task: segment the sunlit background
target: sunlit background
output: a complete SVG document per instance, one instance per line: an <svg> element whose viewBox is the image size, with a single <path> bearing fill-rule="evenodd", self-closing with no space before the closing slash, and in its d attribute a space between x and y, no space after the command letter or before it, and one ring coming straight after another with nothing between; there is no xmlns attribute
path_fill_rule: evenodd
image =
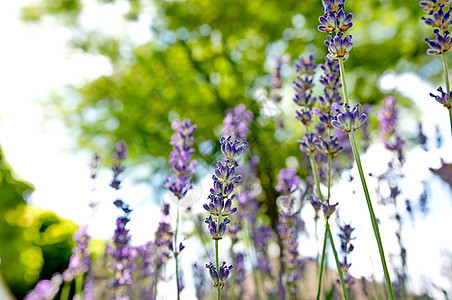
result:
<svg viewBox="0 0 452 300"><path fill-rule="evenodd" d="M44 1L1 1L0 6L1 41L0 57L0 143L3 154L0 161L3 174L0 178L1 226L11 226L11 232L0 226L1 287L0 299L21 298L40 279L49 279L54 272L64 272L72 246L71 237L77 226L87 223L93 240L92 251L98 254L104 247L102 242L112 237L118 212L112 203L118 195L108 186L111 180L110 159L113 146L119 139L125 139L130 151L120 195L133 209L130 226L133 245L140 245L154 238L164 200L172 202L162 184L169 173L166 161L170 151L171 121L177 118L191 118L198 127L195 140L198 174L194 185L202 190L202 195L189 214L205 214L201 206L206 200L217 153L224 111L242 102L254 113L257 120L252 135L259 138L251 148L261 158L260 181L264 188L259 200L266 209L266 218L273 221L275 213L268 204L275 199L276 174L282 167L302 167L303 155L298 151L296 141L303 133L294 119L295 107L292 101L293 61L299 55L314 53L318 63L322 63L325 52L322 41L325 35L316 31L317 16L321 14L321 3L309 3L269 1L244 4L239 1L102 1L48 0ZM407 252L407 281L405 287L409 294L441 299L452 293L452 240L448 231L452 224L452 200L450 184L451 140L449 118L443 107L428 96L442 83L440 59L426 56L423 36L430 33L420 20L422 10L416 1L348 1L346 8L356 14L351 32L355 46L346 65L352 99L373 105L370 115L371 143L362 157L374 202L378 199L375 192L377 177L385 172L392 155L383 146L378 135L377 112L387 94L398 98L399 116L398 127L406 145L403 178L400 183L403 245ZM384 283L379 258L358 178L349 182L344 174L333 186L333 200L339 202L340 222L350 222L355 228L355 250L350 256L352 277ZM395 222L393 205L375 204L393 279L400 264L400 248L395 234L399 225ZM273 57L289 52L293 60L283 69L283 101L276 105L266 97L270 83L269 75ZM186 281L183 299L196 299L191 268L192 262L206 263L196 250L203 245L194 237L189 237L181 259ZM305 258L315 258L320 244L313 239L314 225L312 208L308 203L301 212L307 228L300 236L300 253ZM90 157L95 150L101 155L101 170L95 184L90 179ZM174 278L169 278L161 287L161 299L174 299ZM192 219L187 215L181 232L188 236L194 229ZM420 123L427 138L426 148L417 142ZM44 224L54 224L53 232L41 237ZM449 182L431 172L442 167ZM275 130L275 120L283 120L288 128ZM411 200L412 214L405 211L405 198ZM359 178L356 168L350 165L349 175ZM93 212L87 204L93 201L100 203ZM15 232L22 237L11 243L10 236ZM16 261L7 261L12 253L19 253ZM334 269L334 260L331 254L328 265ZM276 258L280 251L273 248L272 254ZM436 137L442 137L442 143L437 146ZM172 261L166 270L171 276ZM299 175L306 177L308 172L301 170ZM425 203L418 200L426 193ZM331 229L337 235L337 225Z"/></svg>

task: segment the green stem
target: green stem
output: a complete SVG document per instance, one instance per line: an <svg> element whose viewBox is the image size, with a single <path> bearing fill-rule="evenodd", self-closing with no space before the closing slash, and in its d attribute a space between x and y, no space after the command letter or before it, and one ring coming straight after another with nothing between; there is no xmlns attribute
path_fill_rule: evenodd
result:
<svg viewBox="0 0 452 300"><path fill-rule="evenodd" d="M216 268L218 275L219 273L219 256L218 240L215 240L215 248L216 264ZM217 300L220 300L221 298L221 288L219 280L219 278L218 277L217 284ZM220 217L218 217L218 225L220 221Z"/></svg>
<svg viewBox="0 0 452 300"><path fill-rule="evenodd" d="M443 70L444 78L446 86L447 95L451 94L450 93L450 87L449 78L448 67L447 58L446 56L447 52L443 52L441 56L442 56ZM452 132L452 109L450 108L448 108L451 127L451 134ZM451 104L452 100L451 99L447 99L449 100L449 104Z"/></svg>
<svg viewBox="0 0 452 300"><path fill-rule="evenodd" d="M339 57L338 60L339 60L340 72L341 81L342 85L342 89L344 97L344 101L348 104L349 104L348 98L347 94L348 96L346 85L345 77L345 73L343 57Z"/></svg>
<svg viewBox="0 0 452 300"><path fill-rule="evenodd" d="M60 299L61 300L68 300L71 286L71 282L67 282L65 281L64 285L61 292Z"/></svg>
<svg viewBox="0 0 452 300"><path fill-rule="evenodd" d="M80 300L83 300L83 274L79 274L75 279L75 287L76 295L78 295Z"/></svg>
<svg viewBox="0 0 452 300"><path fill-rule="evenodd" d="M369 194L363 171L354 131L349 132L349 136L352 147L353 153L359 172L362 184L366 199L367 204L371 219L373 229L377 242L379 250L380 256L385 278L387 293L390 300L394 300L394 296L391 284L391 282L386 262L378 225ZM344 102L349 103L348 99L347 88L346 90L345 71L343 62L343 58L339 58L340 72ZM450 86L447 80L446 86ZM444 59L443 57L443 62L447 62Z"/></svg>
<svg viewBox="0 0 452 300"><path fill-rule="evenodd" d="M332 156L330 153L328 156L328 166L327 183L327 201L331 200L330 199L331 181L331 174Z"/></svg>
<svg viewBox="0 0 452 300"><path fill-rule="evenodd" d="M320 298L321 288L323 269L325 257L326 248L327 240L327 231L325 227L324 241L323 244L322 257L321 255L320 270L318 280L317 298L315 299L319 300Z"/></svg>
<svg viewBox="0 0 452 300"><path fill-rule="evenodd" d="M357 165L361 180L367 204L371 220L372 226L378 246L379 251L385 278L387 292L390 300L394 300L394 296L391 284L391 282L386 262L378 224L373 208L365 179L360 157L357 145L354 131L349 132L349 136L351 144L354 157Z"/></svg>
<svg viewBox="0 0 452 300"><path fill-rule="evenodd" d="M330 229L328 221L328 219L326 219L326 228L333 252L335 259L341 285L343 293L343 298L344 300L348 300L348 295L343 276L342 268L338 258L337 252L335 248L333 238Z"/></svg>
<svg viewBox="0 0 452 300"><path fill-rule="evenodd" d="M180 286L179 280L178 261L178 253L179 255L178 249L177 238L178 234L179 216L179 205L178 203L177 208L176 225L174 239L174 248L173 252L174 252L175 263L176 273L177 293L177 299L179 300L180 298L180 290L179 286Z"/></svg>
<svg viewBox="0 0 452 300"><path fill-rule="evenodd" d="M314 154L311 153L309 156L310 156L310 160L311 168L313 173L314 179L316 186L318 194L319 199L323 202L323 196L321 192L319 178L316 167L315 163L315 159Z"/></svg>

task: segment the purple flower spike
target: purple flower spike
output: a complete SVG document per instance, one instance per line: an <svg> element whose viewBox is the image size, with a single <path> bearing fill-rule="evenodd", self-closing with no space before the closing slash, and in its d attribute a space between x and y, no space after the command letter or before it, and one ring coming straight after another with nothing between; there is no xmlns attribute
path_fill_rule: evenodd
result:
<svg viewBox="0 0 452 300"><path fill-rule="evenodd" d="M346 111L342 112L340 110L336 110L336 114L332 122L333 126L347 132L356 131L367 119L366 114L360 112L361 105L358 102L350 111L350 107L347 103L343 105Z"/></svg>
<svg viewBox="0 0 452 300"><path fill-rule="evenodd" d="M349 56L349 52L352 48L353 44L351 41L352 37L351 35L346 35L342 38L343 35L344 34L340 33L333 38L329 37L325 43L326 43L328 47L329 53L327 57L329 60L338 61L338 58L342 57L345 61Z"/></svg>
<svg viewBox="0 0 452 300"><path fill-rule="evenodd" d="M114 152L112 156L113 165L112 168L114 175L113 173L113 178L111 184L110 182L110 186L117 190L121 187L120 186L121 181L119 180L119 176L124 170L124 166L122 165L122 161L126 159L128 154L127 148L124 141L120 140L115 146Z"/></svg>
<svg viewBox="0 0 452 300"><path fill-rule="evenodd" d="M175 120L171 126L175 130L170 143L173 146L173 150L170 154L168 163L172 165L171 171L175 177L173 180L169 175L164 187L168 188L178 199L182 199L191 188L192 188L190 175L195 173L196 160L190 161L191 156L194 152L193 146L194 140L193 135L197 127L193 125L191 120L185 120L182 122Z"/></svg>
<svg viewBox="0 0 452 300"><path fill-rule="evenodd" d="M294 83L295 93L294 102L301 107L310 108L314 106L316 101L316 98L312 96L312 90L314 86L313 81L313 77L315 73L316 66L314 62L314 57L311 55L306 58L298 57L296 64L296 70L298 74L297 79Z"/></svg>
<svg viewBox="0 0 452 300"><path fill-rule="evenodd" d="M451 98L452 100L452 90L448 95L447 93L443 91L442 87L440 87L436 90L441 93L439 94L441 95L436 95L432 93L428 94L432 97L439 103L443 105L445 107L449 109L452 107L452 103Z"/></svg>
<svg viewBox="0 0 452 300"><path fill-rule="evenodd" d="M436 35L436 39L432 40L425 38L425 40L428 44L430 48L430 49L427 50L427 54L432 55L441 55L446 52L450 51L452 48L452 40L450 34L449 36L449 31L445 31L443 36L440 34L438 29L435 29L434 32Z"/></svg>
<svg viewBox="0 0 452 300"><path fill-rule="evenodd" d="M299 189L300 185L300 179L296 174L296 170L294 169L287 168L285 169L281 169L277 177L278 179L278 183L275 188L277 191L284 195L288 195L293 193L294 192Z"/></svg>

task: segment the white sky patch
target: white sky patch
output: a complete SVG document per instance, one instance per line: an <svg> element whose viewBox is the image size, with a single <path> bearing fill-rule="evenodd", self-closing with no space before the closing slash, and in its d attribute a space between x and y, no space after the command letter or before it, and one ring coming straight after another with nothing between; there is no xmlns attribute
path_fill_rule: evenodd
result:
<svg viewBox="0 0 452 300"><path fill-rule="evenodd" d="M71 35L70 30L50 24L23 24L19 19L19 8L30 1L1 1L0 6L0 24L3 47L0 47L0 142L8 161L19 176L34 185L36 189L30 199L32 203L44 208L51 209L63 217L73 219L79 224L90 223L90 233L96 238L110 238L113 234L115 219L119 212L111 203L119 196L133 208L140 206L131 215L130 225L134 243L140 244L152 239L161 215L160 208L152 203L150 189L144 185L135 185L126 179L118 195L108 185L111 179L111 172L105 171L101 172L97 181L97 190L92 194L89 176L89 155L85 153L75 154L64 152L73 142L62 122L55 120L43 126L43 108L34 101L46 98L50 90L60 88L67 84L75 84L112 73L108 59L101 56L83 54L69 49L66 44ZM404 242L408 252L408 269L411 281L410 286L415 292L425 276L447 288L452 288L439 272L442 263L440 253L441 249L452 249L451 239L445 237L446 228L451 228L451 194L445 194L444 187L439 180L433 180L431 184L430 213L423 218L417 218L416 223L406 222L403 228ZM380 82L382 89L396 89L414 100L423 112L422 120L426 134L433 137L436 123L440 126L445 143L443 148L432 150L428 153L419 148L415 148L406 154L405 172L409 178L403 184L403 191L407 197L416 198L422 189L419 182L430 178L429 167L439 167L441 157L450 159L450 125L447 113L443 107L428 96L428 92L434 92L437 88L421 80L413 74L385 75ZM342 222L352 221L355 232L355 249L349 258L352 263L351 274L358 277L374 275L382 283L383 277L379 257L357 171L355 167L352 172L355 179L352 183L344 182L333 187L333 201L338 201ZM141 21L124 30L124 23L118 22L128 8L127 0L101 9L95 2L85 1L89 9L83 12L83 25L94 30L101 28L107 34L123 36L127 35L137 44L143 43L150 39L149 27L152 19L140 16ZM386 222L394 214L392 206L383 207L376 204L375 179L367 178L377 216L382 220L381 231L387 257L398 252L394 222ZM365 172L380 174L384 171L390 154L379 145L373 145L362 158ZM313 241L314 231L312 224L307 222L308 230L311 235L310 243L300 243L303 255L316 256L317 248ZM193 212L203 212L202 206L212 183L209 177L200 183L202 191L201 200L193 207ZM186 257L198 257L196 240L190 240L190 246L181 254ZM93 220L86 204L93 199L101 202ZM404 119L404 123L399 123L402 129L414 132L417 126L414 122ZM191 260L183 259L183 268L186 272L186 278L190 278L191 270ZM303 217L312 220L313 210L307 208L303 210ZM186 297L190 298L194 292L188 279ZM323 234L321 218L318 226L320 239ZM337 226L332 226L333 235L337 238ZM173 204L171 214L175 215ZM335 266L332 260L328 265ZM182 231L189 229L183 226Z"/></svg>

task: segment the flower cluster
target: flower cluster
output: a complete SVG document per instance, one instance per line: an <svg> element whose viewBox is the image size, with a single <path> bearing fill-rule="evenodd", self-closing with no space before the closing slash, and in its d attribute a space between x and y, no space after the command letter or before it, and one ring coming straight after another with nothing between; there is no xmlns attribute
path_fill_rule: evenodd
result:
<svg viewBox="0 0 452 300"><path fill-rule="evenodd" d="M112 168L114 175L113 173L113 178L110 184L110 186L117 190L121 187L120 186L121 181L119 180L119 176L124 170L124 168L121 161L125 160L128 155L128 152L124 141L120 140L115 146L113 155L112 156L112 160L113 164Z"/></svg>
<svg viewBox="0 0 452 300"><path fill-rule="evenodd" d="M315 73L316 66L314 62L314 57L311 55L306 58L299 57L296 63L297 79L294 83L295 91L294 101L297 105L301 107L301 111L296 111L296 117L302 124L307 125L311 124L312 115L311 111L316 102L316 98L312 96L313 90L313 80Z"/></svg>
<svg viewBox="0 0 452 300"><path fill-rule="evenodd" d="M387 97L384 103L384 107L379 110L378 115L378 119L380 122L379 128L382 139L384 145L388 150L395 151L401 153L403 144L403 141L399 135L396 131L397 114L397 110L395 106L397 100L393 97Z"/></svg>
<svg viewBox="0 0 452 300"><path fill-rule="evenodd" d="M243 151L248 143L236 140L232 142L230 135L228 138L222 137L220 140L221 146L221 150L224 156L224 161L219 161L212 177L213 181L213 188L210 189L209 202L203 205L204 209L208 211L211 215L205 221L208 226L209 232L212 238L217 241L221 239L225 233L228 225L232 221L227 217L236 212L238 208L232 207L232 201L235 197L234 191L236 184L240 182L242 177L235 173L238 167L237 158ZM221 266L216 266L219 267L218 273L215 266L211 262L208 266L214 287L224 286L224 281L227 277L232 266L226 268L225 263Z"/></svg>
<svg viewBox="0 0 452 300"><path fill-rule="evenodd" d="M344 280L347 285L350 285L354 283L353 279L350 275L348 271L348 270L352 263L348 263L347 258L348 254L350 254L354 249L354 245L350 242L356 238L351 237L352 232L356 229L350 226L350 224L346 224L346 225L340 227L340 232L339 236L341 240L341 249L344 254L344 258L342 262L341 263L342 269L345 277Z"/></svg>
<svg viewBox="0 0 452 300"><path fill-rule="evenodd" d="M421 1L420 5L424 7L424 11L429 13L429 17L421 17L425 24L434 28L435 39L430 40L426 37L425 40L428 44L430 48L427 50L427 54L432 55L441 55L451 50L452 48L452 40L448 29L452 24L451 7L445 12L445 6L449 5L449 1L434 1Z"/></svg>
<svg viewBox="0 0 452 300"><path fill-rule="evenodd" d="M217 272L216 268L212 263L206 264L206 268L210 269L209 270L210 278L211 276L213 286L216 287L220 286L222 290L223 289L225 280L228 278L230 271L233 267L232 265L227 266L225 261L223 261L219 268L219 272Z"/></svg>
<svg viewBox="0 0 452 300"><path fill-rule="evenodd" d="M336 109L336 114L331 122L333 126L347 132L356 131L367 119L367 115L363 113L362 114L360 110L362 106L358 103L351 108L346 102L344 105L345 110L343 111Z"/></svg>
<svg viewBox="0 0 452 300"><path fill-rule="evenodd" d="M69 265L67 269L63 272L63 277L65 281L71 281L78 276L84 274L89 270L89 266L91 261L89 257L89 253L87 248L90 237L87 233L88 226L84 225L79 228L74 235L73 238L76 244L72 250L72 254L69 261Z"/></svg>
<svg viewBox="0 0 452 300"><path fill-rule="evenodd" d="M282 85L282 80L281 71L282 67L290 61L290 55L286 54L284 55L275 57L273 62L273 66L271 70L271 96L273 100L277 103L279 103L282 99L281 91Z"/></svg>
<svg viewBox="0 0 452 300"><path fill-rule="evenodd" d="M173 181L169 175L167 180L164 186L167 188L179 199L183 198L192 187L190 174L195 173L195 169L196 161L194 160L190 161L191 156L194 152L193 145L194 141L193 134L197 127L192 124L191 120L185 120L181 122L177 120L172 122L172 127L175 131L172 137L170 143L173 147L173 151L170 153L169 162L172 166L171 171L175 177Z"/></svg>
<svg viewBox="0 0 452 300"><path fill-rule="evenodd" d="M329 50L328 59L336 61L340 58L346 60L353 45L351 41L352 37L351 35L346 34L346 31L353 26L352 19L354 18L352 13L345 14L344 9L344 0L323 0L324 11L324 15L319 17L319 22L322 24L318 26L318 30L320 31L329 33L325 42L325 43Z"/></svg>
<svg viewBox="0 0 452 300"><path fill-rule="evenodd" d="M298 213L300 208L295 205L294 193L300 189L300 179L296 174L296 170L292 169L281 169L278 175L278 183L275 189L283 195L278 198L278 203L280 207L280 214L277 226L277 230L282 242L282 258L281 258L284 268L284 281L286 288L291 295L296 295L296 282L301 278L303 265L298 253L298 234L301 228L302 223Z"/></svg>
<svg viewBox="0 0 452 300"><path fill-rule="evenodd" d="M24 300L51 300L56 296L63 281L61 274L55 273L50 280L42 280L37 283L34 289L25 296Z"/></svg>

